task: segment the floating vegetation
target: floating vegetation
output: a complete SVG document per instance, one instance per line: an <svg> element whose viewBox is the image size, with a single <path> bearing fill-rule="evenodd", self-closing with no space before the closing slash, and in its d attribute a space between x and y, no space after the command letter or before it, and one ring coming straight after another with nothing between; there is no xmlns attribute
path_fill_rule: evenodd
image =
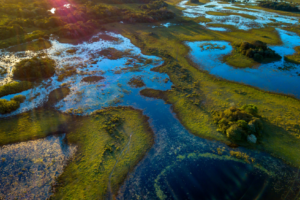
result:
<svg viewBox="0 0 300 200"><path fill-rule="evenodd" d="M97 41L102 40L114 42L120 42L120 39L112 36L110 35L105 34L102 34L98 35L94 37L89 41L90 43L97 42Z"/></svg>
<svg viewBox="0 0 300 200"><path fill-rule="evenodd" d="M223 45L223 46L220 45L215 43L211 43L207 42L208 43L203 43L200 45L199 46L201 49L201 51L207 50L211 50L216 49L223 50L227 47Z"/></svg>
<svg viewBox="0 0 300 200"><path fill-rule="evenodd" d="M131 87L137 88L144 87L145 85L145 84L142 79L141 77L133 77L133 79L132 77L128 83Z"/></svg>
<svg viewBox="0 0 300 200"><path fill-rule="evenodd" d="M243 160L248 163L250 163L250 160L252 164L253 163L255 162L255 158L250 157L250 156L245 153L238 151L230 151L230 155L233 157Z"/></svg>
<svg viewBox="0 0 300 200"><path fill-rule="evenodd" d="M56 89L50 92L47 103L46 104L47 106L51 106L54 105L63 99L70 94L70 89L67 87L63 87Z"/></svg>
<svg viewBox="0 0 300 200"><path fill-rule="evenodd" d="M128 49L124 51L120 51L114 48L108 48L103 50L102 50L99 52L98 53L99 56L102 56L107 58L111 60L115 60L132 55L131 52L133 50L129 49Z"/></svg>
<svg viewBox="0 0 300 200"><path fill-rule="evenodd" d="M105 79L103 76L87 76L89 77L84 77L81 81L89 83L93 83L101 81Z"/></svg>
<svg viewBox="0 0 300 200"><path fill-rule="evenodd" d="M62 81L66 78L74 75L78 73L77 72L76 68L72 67L69 67L67 68L61 72L58 76L58 80L57 78L58 81Z"/></svg>
<svg viewBox="0 0 300 200"><path fill-rule="evenodd" d="M76 48L72 48L67 50L66 49L66 53L70 54L74 54L79 50Z"/></svg>

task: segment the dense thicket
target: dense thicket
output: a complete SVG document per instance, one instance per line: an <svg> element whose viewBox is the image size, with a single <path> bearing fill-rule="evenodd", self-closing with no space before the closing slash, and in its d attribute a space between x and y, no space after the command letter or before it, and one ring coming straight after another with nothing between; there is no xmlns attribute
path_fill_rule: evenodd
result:
<svg viewBox="0 0 300 200"><path fill-rule="evenodd" d="M269 2L261 2L260 1L259 6L266 8L268 8L278 10L294 12L298 12L300 11L297 4L288 3L282 2L278 3L280 2L271 2L267 1Z"/></svg>
<svg viewBox="0 0 300 200"><path fill-rule="evenodd" d="M21 80L31 80L29 81L36 80L46 78L48 78L54 75L55 71L55 61L49 58L44 58L32 57L34 58L22 60L21 62L17 63L13 71L14 78Z"/></svg>
<svg viewBox="0 0 300 200"><path fill-rule="evenodd" d="M250 58L253 58L255 61L260 62L266 62L280 59L282 57L276 53L276 52L269 48L268 48L266 43L259 41L255 41L251 42L247 42L237 43L233 45L244 55Z"/></svg>

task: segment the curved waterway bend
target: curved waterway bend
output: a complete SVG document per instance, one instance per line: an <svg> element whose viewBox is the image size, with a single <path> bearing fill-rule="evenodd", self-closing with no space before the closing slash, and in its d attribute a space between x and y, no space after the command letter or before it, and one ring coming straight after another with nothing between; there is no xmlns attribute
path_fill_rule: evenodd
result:
<svg viewBox="0 0 300 200"><path fill-rule="evenodd" d="M66 65L75 66L77 73L60 81L56 75L35 88L21 93L29 99L33 95L40 92L39 97L32 101L26 100L17 111L10 115L14 115L33 108L47 100L49 92L66 83L72 92L61 101L56 104L55 108L66 113L72 109L80 109L83 116L84 115L105 107L117 105L130 106L143 110L145 115L149 116L151 125L155 133L155 145L129 176L120 190L118 199L128 199L189 198L193 198L197 195L207 199L218 198L217 191L222 190L221 195L227 196L232 199L239 198L244 194L261 197L279 198L282 194L293 197L298 194L288 193L297 179L297 170L286 165L282 161L267 154L241 148L235 149L250 155L255 159L255 164L232 159L229 155L230 148L220 142L212 141L193 136L183 127L172 112L170 106L163 101L142 97L138 92L146 87L162 90L171 89L172 82L166 80L167 75L154 72L149 69L163 63L159 58L152 56L144 56L138 48L131 44L128 39L116 34L105 33L113 37L118 38L117 42L101 40L101 32L88 42L76 45L62 44L55 40L51 40L53 46L45 52L56 61L58 70ZM100 51L112 47L120 51L132 48L130 56L123 56L114 61L102 56L98 56ZM34 53L27 53L22 52L14 54L5 54L3 64L10 69L13 63L4 62L14 56L14 62L37 55ZM146 86L139 88L131 88L127 83L132 77L140 77L144 82ZM92 75L101 76L105 79L99 82L87 83L81 79ZM76 52L71 54L66 51L76 48ZM222 148L222 155L217 154L217 148ZM44 193L43 198L47 198L49 193ZM2 97L8 99L12 96ZM233 193L232 188L237 188ZM209 177L203 177L205 173ZM22 169L22 163L19 168ZM113 170L111 176L114 176Z"/></svg>
<svg viewBox="0 0 300 200"><path fill-rule="evenodd" d="M223 57L231 52L233 48L227 41L213 41L185 42L190 48L190 52L189 56L193 62L199 65L200 68L208 71L209 73L228 80L242 83L260 88L269 91L293 95L300 98L300 65L284 61L284 55L291 55L295 53L294 47L300 46L300 38L297 34L283 30L277 29L283 43L282 45L269 47L282 56L282 60L266 64L261 64L257 67L249 68L235 68L223 62ZM214 48L205 48L212 46L213 43ZM286 70L282 70L281 68L286 68Z"/></svg>
<svg viewBox="0 0 300 200"><path fill-rule="evenodd" d="M203 139L189 133L180 123L172 112L170 105L164 103L164 101L150 98L144 98L136 97L135 99L129 98L124 99L124 105L133 105L139 109L143 109L145 114L150 117L150 121L155 133L155 143L153 147L145 157L128 177L119 191L118 199L200 199L239 199L244 199L241 197L254 197L251 199L280 199L284 195L289 197L285 199L293 199L297 196L298 188L297 184L300 180L297 175L298 169L291 168L280 160L272 157L268 154L242 148L233 149L220 142ZM239 151L246 153L255 160L254 164L233 159L229 155L229 150ZM222 155L217 154L217 148L221 149Z"/></svg>

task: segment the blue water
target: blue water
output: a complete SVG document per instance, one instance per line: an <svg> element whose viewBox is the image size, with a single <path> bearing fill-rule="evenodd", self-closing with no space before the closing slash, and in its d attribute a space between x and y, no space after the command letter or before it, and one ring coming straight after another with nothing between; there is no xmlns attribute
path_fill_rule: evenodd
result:
<svg viewBox="0 0 300 200"><path fill-rule="evenodd" d="M227 47L224 49L211 49L202 51L199 45L206 44L207 42L185 42L190 48L190 58L202 69L207 70L211 74L224 78L228 80L234 81L260 88L264 90L281 93L293 95L300 98L300 76L297 74L300 73L300 65L291 63L284 61L284 56L294 54L295 52L294 48L300 45L300 38L297 34L283 30L277 29L283 44L278 46L271 46L270 48L276 51L283 58L279 61L260 65L261 66L250 68L236 68L227 64L222 61L223 56L228 55L233 49L229 42L221 41L208 41L211 43ZM280 70L279 67L283 67L285 66L289 66L291 70Z"/></svg>
<svg viewBox="0 0 300 200"><path fill-rule="evenodd" d="M46 83L51 85L46 89L41 85L36 90L42 93L41 101L47 99L47 94L52 90L59 87L62 83L69 84L72 93L56 105L56 109L67 112L70 108L77 109L82 109L84 115L108 106L130 106L142 110L145 115L149 116L151 125L155 134L155 144L145 157L129 175L124 184L120 189L118 199L156 199L160 198L175 199L198 199L197 197L204 199L242 199L243 195L256 197L260 199L266 198L279 199L283 195L292 198L297 197L298 170L286 165L280 160L272 157L268 154L242 148L234 149L246 153L255 159L254 164L230 159L229 154L231 148L220 142L208 140L192 135L183 127L174 114L171 107L162 100L143 97L138 93L146 87L161 90L167 90L171 88L172 83L163 81L169 76L152 71L150 69L164 63L158 57L142 55L139 49L133 46L128 39L114 34L122 39L123 43L114 44L104 41L74 45L61 44L54 40L54 47L48 52L61 68L64 64L78 64L76 58L85 63L89 62L91 53L97 52L106 47L114 47L120 50L124 50L130 48L134 49L133 53L141 58L151 59L153 63L146 65L141 64L140 71L123 71L116 73L118 69L126 67L125 63L131 59L127 57L112 61L101 57L97 58L98 63L82 69L78 67L79 72L90 72L94 75L100 75L104 77L103 81L96 83L81 83L82 78L89 76L80 74L69 77L61 82L57 81L57 74ZM224 63L215 59L231 51L231 46L226 42L215 42L225 46L225 50L206 50L201 53L199 43L191 43L191 48L195 50L198 61L205 58L208 67L213 64L211 71L217 75L221 72L229 74ZM127 84L130 79L139 75L147 86L140 88L132 88ZM55 55L55 51L65 51L76 46L80 50L74 55L70 56L63 53L59 56ZM223 155L218 155L217 148L223 148ZM198 154L207 153L213 157L204 157ZM28 97L30 90L22 93ZM111 103L116 99L120 99L117 103ZM236 70L227 66L230 71ZM24 105L31 109L25 101ZM43 197L49 197L47 192ZM221 63L224 68L217 66ZM139 65L139 60L134 62ZM258 168L258 163L263 169ZM192 153L198 155L193 157Z"/></svg>

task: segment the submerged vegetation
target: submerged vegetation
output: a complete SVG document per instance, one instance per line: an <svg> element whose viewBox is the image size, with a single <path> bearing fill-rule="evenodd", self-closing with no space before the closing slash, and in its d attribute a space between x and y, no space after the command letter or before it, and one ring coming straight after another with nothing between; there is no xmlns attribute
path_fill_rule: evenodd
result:
<svg viewBox="0 0 300 200"><path fill-rule="evenodd" d="M131 87L137 88L144 87L145 85L145 84L142 79L141 77L133 77L133 79L132 77L128 83Z"/></svg>
<svg viewBox="0 0 300 200"><path fill-rule="evenodd" d="M82 80L83 82L92 83L101 81L105 79L104 77L100 76L87 76L89 77L84 77Z"/></svg>
<svg viewBox="0 0 300 200"><path fill-rule="evenodd" d="M16 64L16 65L13 71L14 78L21 80L26 80L33 81L52 77L54 75L56 66L55 61L49 58L42 58L34 57L32 58L23 60Z"/></svg>

